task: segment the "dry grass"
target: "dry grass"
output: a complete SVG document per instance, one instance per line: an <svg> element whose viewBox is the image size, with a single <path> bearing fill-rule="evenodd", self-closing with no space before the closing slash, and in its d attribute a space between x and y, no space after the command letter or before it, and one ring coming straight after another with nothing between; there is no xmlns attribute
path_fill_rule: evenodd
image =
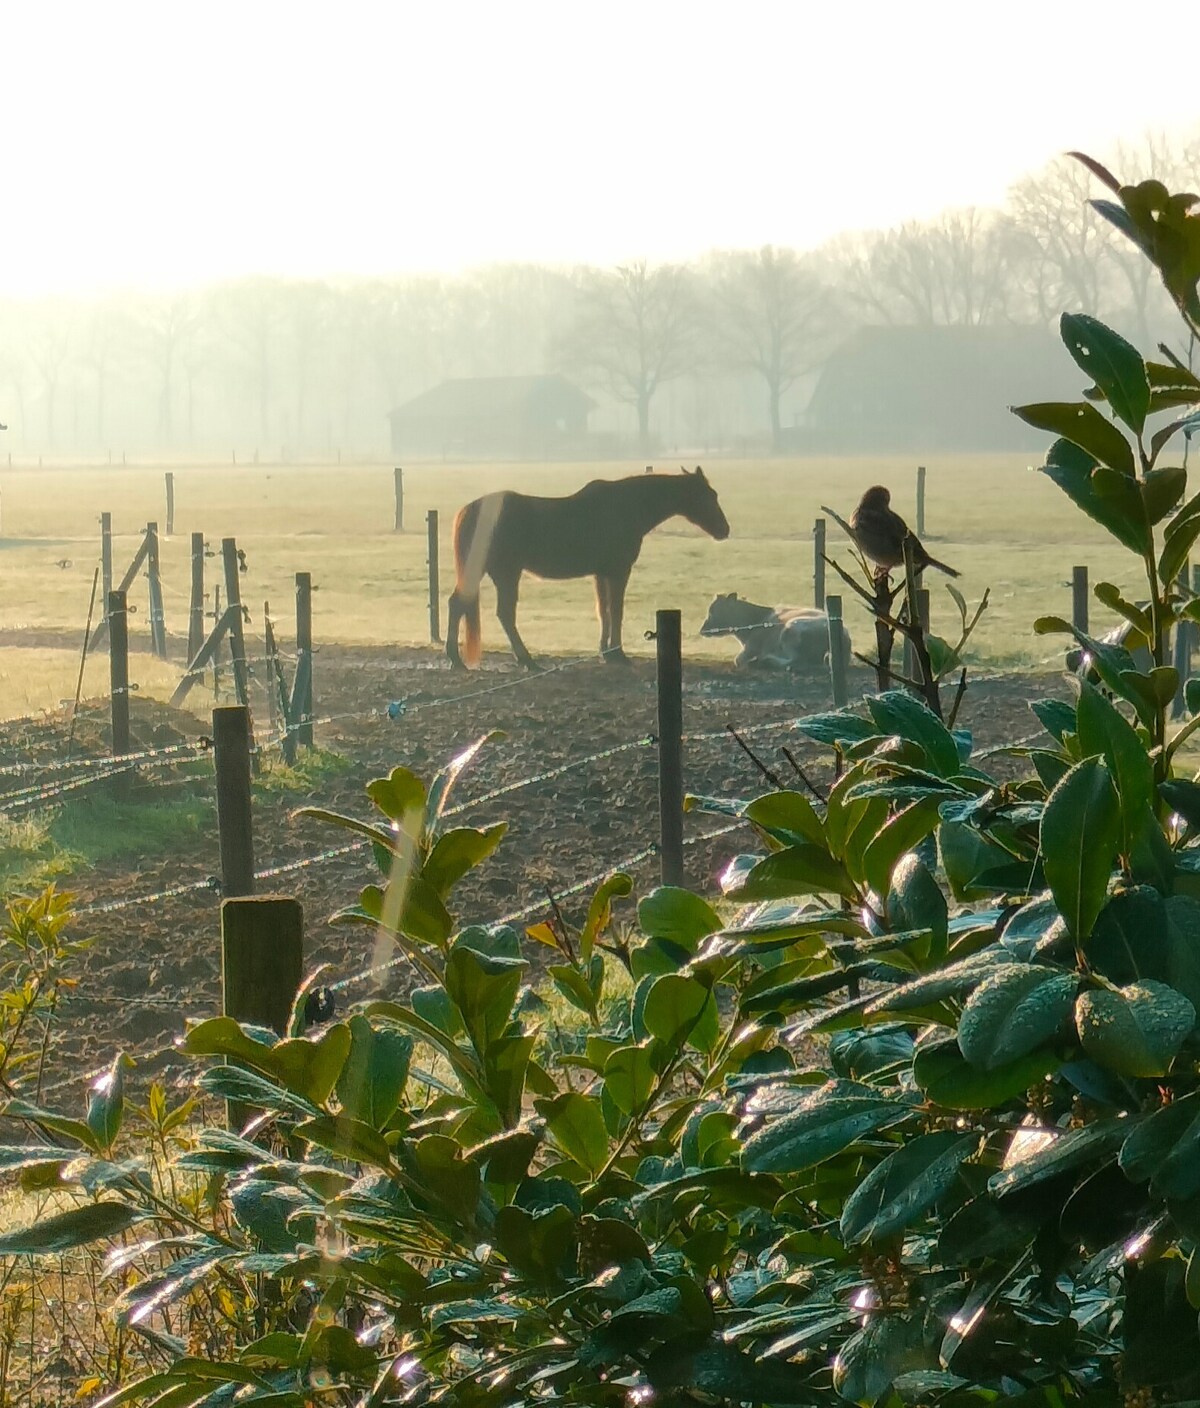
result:
<svg viewBox="0 0 1200 1408"><path fill-rule="evenodd" d="M316 639L417 645L427 638L424 512L436 507L442 516L442 602L453 584L448 528L458 506L482 492L507 486L543 493L569 492L590 478L639 472L639 465L427 465L406 469L406 534L394 536L391 466L175 467L176 536L162 546L168 629L185 631L191 530L202 530L217 551L221 536L235 536L249 563L242 585L257 637L265 598L290 639L294 571L310 570L320 589L314 603ZM707 467L733 527L729 541L715 544L684 523L673 523L649 538L630 587L626 632L631 649L646 651L642 636L657 606L678 606L684 613L686 648L694 657L730 658L728 642L702 640L696 633L713 593L732 590L762 602L808 604L812 596L812 524L824 501L846 514L869 482L890 483L897 507L912 520L916 479L912 461L880 457L824 460L714 461ZM1045 611L1069 611L1070 566L1087 562L1095 582L1109 575L1136 587L1135 565L1020 456L928 458L927 535L936 553L960 568L969 601L991 587L992 605L975 643L978 658L999 666L1042 660L1055 643L1033 637L1030 622ZM130 559L145 521L165 514L162 469L143 467L10 470L3 477L4 540L0 539L2 626L81 632L99 546L99 513L113 513L117 576ZM523 634L536 654L582 653L595 649L597 636L590 582L544 583L525 578L520 618ZM20 654L0 649L0 715L11 716L54 705L73 694L78 657L72 650ZM133 675L146 692L161 693L178 673L138 654ZM935 627L952 628L953 606L933 574ZM505 646L485 589L485 648ZM133 589L141 613L132 623L135 642L147 632L144 582ZM104 666L89 669L87 692L104 692ZM841 534L830 524L830 552L844 552ZM850 624L863 638L865 621L851 605ZM218 579L219 556L207 563L210 583Z"/></svg>

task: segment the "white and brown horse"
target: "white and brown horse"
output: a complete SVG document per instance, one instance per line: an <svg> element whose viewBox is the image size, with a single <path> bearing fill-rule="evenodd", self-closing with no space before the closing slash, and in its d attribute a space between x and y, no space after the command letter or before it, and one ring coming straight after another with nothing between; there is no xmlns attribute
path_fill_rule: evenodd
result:
<svg viewBox="0 0 1200 1408"><path fill-rule="evenodd" d="M616 480L594 480L569 497L542 497L505 490L470 502L460 510L453 524L456 586L449 603L446 652L454 666L477 665L481 654L480 583L484 575L490 576L497 591L497 614L519 663L530 667L534 662L516 628L516 611L520 579L524 571L549 580L594 576L601 629L600 652L607 661L623 661L622 628L626 587L646 535L671 517L682 516L715 539L727 539L730 529L716 494L701 469L676 475L643 474ZM458 635L460 620L466 623L465 649L460 653Z"/></svg>

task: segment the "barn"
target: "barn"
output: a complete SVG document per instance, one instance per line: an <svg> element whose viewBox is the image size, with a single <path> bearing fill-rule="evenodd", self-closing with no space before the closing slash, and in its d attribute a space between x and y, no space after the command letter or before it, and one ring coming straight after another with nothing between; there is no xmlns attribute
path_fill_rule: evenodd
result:
<svg viewBox="0 0 1200 1408"><path fill-rule="evenodd" d="M395 455L507 455L545 458L568 455L582 449L586 440L588 416L596 402L561 375L531 375L445 380L390 412L392 450Z"/></svg>
<svg viewBox="0 0 1200 1408"><path fill-rule="evenodd" d="M805 416L790 436L794 449L837 452L1034 451L1046 445L1046 435L1023 424L1008 409L1009 405L1080 397L1085 382L1056 335L1041 326L1001 325L993 326L864 327L837 349L823 366Z"/></svg>

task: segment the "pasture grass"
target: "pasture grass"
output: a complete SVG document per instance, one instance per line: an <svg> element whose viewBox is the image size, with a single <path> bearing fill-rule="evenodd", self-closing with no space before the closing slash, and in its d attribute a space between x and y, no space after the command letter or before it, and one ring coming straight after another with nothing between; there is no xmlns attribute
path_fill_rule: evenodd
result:
<svg viewBox="0 0 1200 1408"><path fill-rule="evenodd" d="M247 650L261 654L263 603L269 600L285 650L294 638L294 572L314 574L314 639L388 647L428 642L425 514L432 507L441 513L441 612L454 581L449 529L458 506L485 492L507 487L548 494L571 492L589 479L641 472L641 464L417 464L405 468L406 533L394 535L391 465L214 467L175 465L176 535L162 542L165 613L172 635L186 632L191 530L204 531L215 555L205 563L209 590L219 581L221 536L235 536L248 561L240 586L251 615ZM730 642L697 635L712 595L731 590L768 604L810 604L813 590L812 524L826 502L847 518L864 487L875 481L891 485L897 510L915 522L915 462L909 458L881 456L710 461L706 466L733 528L730 540L717 544L679 520L650 535L631 580L626 617L626 648L643 655L653 650L642 638L658 606L678 606L684 614L685 654L692 659L729 660L735 652ZM1069 614L1071 565L1087 563L1094 582L1107 579L1136 591L1136 565L1020 455L927 456L927 539L933 552L961 570L960 586L972 604L990 587L991 605L975 638L973 656L990 668L1029 666L1055 654L1056 641L1035 637L1031 621L1048 611ZM163 521L164 491L161 466L12 469L3 476L5 540L0 538L0 626L20 647L37 632L81 638L99 542L99 512L114 515L114 572L119 580L147 520ZM525 577L518 621L532 652L545 656L592 653L599 640L590 581L541 582ZM58 639L51 649L0 648L0 715L11 717L54 707L73 695L79 654ZM148 629L144 580L130 590L139 610L131 622L133 676L144 693L164 695L178 678L180 645L166 667L143 651ZM938 573L930 573L935 631L949 635L958 617ZM484 648L507 655L488 583L484 590ZM866 613L846 592L848 624L859 646L871 640ZM107 661L102 655L89 664L84 696L106 693ZM829 552L848 562L847 543L830 521ZM1093 625L1108 624L1095 602ZM827 591L841 585L830 571Z"/></svg>
<svg viewBox="0 0 1200 1408"><path fill-rule="evenodd" d="M158 797L143 793L124 800L97 790L26 818L0 818L0 893L32 893L51 883L69 882L71 877L96 865L119 860L158 859L187 851L215 822L210 798L193 796Z"/></svg>

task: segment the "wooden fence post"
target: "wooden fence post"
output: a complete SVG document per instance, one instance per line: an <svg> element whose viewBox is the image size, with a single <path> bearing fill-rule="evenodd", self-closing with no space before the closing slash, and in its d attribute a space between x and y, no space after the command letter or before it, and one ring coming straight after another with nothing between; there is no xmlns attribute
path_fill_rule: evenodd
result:
<svg viewBox="0 0 1200 1408"><path fill-rule="evenodd" d="M917 537L923 537L926 530L925 501L926 481L926 466L917 466L916 506Z"/></svg>
<svg viewBox="0 0 1200 1408"><path fill-rule="evenodd" d="M147 552L147 566L151 644L152 653L160 659L167 659L163 595L162 590L158 523L152 521L147 524L146 532Z"/></svg>
<svg viewBox="0 0 1200 1408"><path fill-rule="evenodd" d="M826 598L825 607L828 620L830 669L833 701L835 708L845 707L848 701L847 664L843 627L843 604L841 595L831 595Z"/></svg>
<svg viewBox="0 0 1200 1408"><path fill-rule="evenodd" d="M248 708L241 704L215 707L212 713L213 740L216 781L222 895L226 897L248 896L254 892L254 867L251 806L250 723Z"/></svg>
<svg viewBox="0 0 1200 1408"><path fill-rule="evenodd" d="M430 640L432 644L441 644L440 619L439 546L438 512L435 508L427 511L429 602Z"/></svg>
<svg viewBox="0 0 1200 1408"><path fill-rule="evenodd" d="M1072 622L1075 628L1084 633L1088 632L1089 614L1089 575L1087 566L1074 566L1072 570Z"/></svg>
<svg viewBox="0 0 1200 1408"><path fill-rule="evenodd" d="M302 980L303 952L303 909L296 899L276 896L224 898L221 905L222 969L222 1011L237 1020L270 1028L285 1037L293 1003Z"/></svg>
<svg viewBox="0 0 1200 1408"><path fill-rule="evenodd" d="M189 608L188 655L189 663L194 659L204 642L206 634L204 626L204 571L205 543L203 533L193 532L191 536L191 587Z"/></svg>
<svg viewBox="0 0 1200 1408"><path fill-rule="evenodd" d="M403 467L394 467L394 474L395 515L394 524L394 531L401 534L404 530L403 523L404 493L403 476Z"/></svg>
<svg viewBox="0 0 1200 1408"><path fill-rule="evenodd" d="M110 512L102 512L101 517L101 587L104 614L102 620L107 622L108 599L113 589L112 528L112 517Z"/></svg>
<svg viewBox="0 0 1200 1408"><path fill-rule="evenodd" d="M307 747L313 747L313 691L311 573L298 571L295 575L296 595L296 636L297 660L292 703L292 716L298 742Z"/></svg>
<svg viewBox="0 0 1200 1408"><path fill-rule="evenodd" d="M220 663L219 654L214 650L212 658L214 703L220 698L222 674ZM214 609L212 615L214 622L214 631L223 619L221 599L221 589L219 584L214 586Z"/></svg>
<svg viewBox="0 0 1200 1408"><path fill-rule="evenodd" d="M814 550L814 605L819 610L823 608L825 599L825 588L826 566L825 560L826 542L826 520L822 517L815 519L813 532Z"/></svg>
<svg viewBox="0 0 1200 1408"><path fill-rule="evenodd" d="M657 696L660 830L660 874L663 885L681 886L684 880L683 851L682 690L681 612L674 609L659 609L656 613Z"/></svg>
<svg viewBox="0 0 1200 1408"><path fill-rule="evenodd" d="M166 507L166 536L171 537L174 533L174 473L166 470L165 475Z"/></svg>
<svg viewBox="0 0 1200 1408"><path fill-rule="evenodd" d="M239 704L246 707L249 703L249 678L245 654L243 610L240 593L239 561L235 538L223 538L222 542L226 603L226 609L230 616L229 635L236 695Z"/></svg>
<svg viewBox="0 0 1200 1408"><path fill-rule="evenodd" d="M281 749L285 764L290 767L295 763L297 740L290 716L291 702L280 659L269 602L264 602L264 633L269 681L268 692L271 702L271 714L272 732L281 731Z"/></svg>
<svg viewBox="0 0 1200 1408"><path fill-rule="evenodd" d="M123 590L109 591L106 600L106 610L109 622L110 684L111 704L112 752L114 757L120 757L130 752L130 703L129 694L127 596Z"/></svg>

